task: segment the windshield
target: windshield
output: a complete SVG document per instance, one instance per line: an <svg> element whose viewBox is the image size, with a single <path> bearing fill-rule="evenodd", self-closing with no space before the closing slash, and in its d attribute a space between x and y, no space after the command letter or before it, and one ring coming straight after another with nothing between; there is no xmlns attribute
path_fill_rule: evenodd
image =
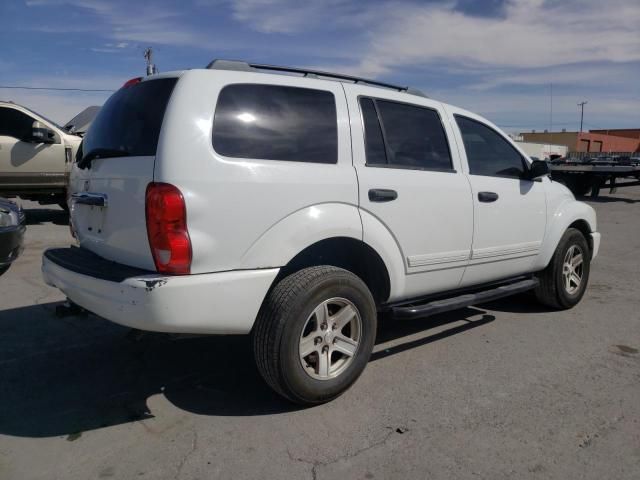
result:
<svg viewBox="0 0 640 480"><path fill-rule="evenodd" d="M122 88L112 95L100 110L83 139L83 154L88 155L95 151L104 152L114 152L110 156L142 156L155 155L160 131L166 107L178 78L164 78L145 81Z"/></svg>
<svg viewBox="0 0 640 480"><path fill-rule="evenodd" d="M26 107L22 106L22 108L23 108L32 114L32 115L40 118L54 127L62 130L63 128L55 122L49 119L43 115L30 109Z"/></svg>

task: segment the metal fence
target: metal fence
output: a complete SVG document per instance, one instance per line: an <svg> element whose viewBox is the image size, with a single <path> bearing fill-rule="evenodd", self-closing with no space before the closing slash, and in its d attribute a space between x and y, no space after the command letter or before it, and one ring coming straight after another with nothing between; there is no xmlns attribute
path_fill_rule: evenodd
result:
<svg viewBox="0 0 640 480"><path fill-rule="evenodd" d="M587 158L592 159L609 158L613 157L622 158L636 158L640 157L640 152L568 152L566 158L574 160L582 160Z"/></svg>

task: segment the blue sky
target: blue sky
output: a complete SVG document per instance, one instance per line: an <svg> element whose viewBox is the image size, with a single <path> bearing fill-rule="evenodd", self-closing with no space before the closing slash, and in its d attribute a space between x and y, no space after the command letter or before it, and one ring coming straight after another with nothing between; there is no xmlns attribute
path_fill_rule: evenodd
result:
<svg viewBox="0 0 640 480"><path fill-rule="evenodd" d="M636 0L488 0L484 1L336 0L315 1L277 0L183 0L179 2L127 0L2 0L0 10L3 26L0 36L0 84L65 88L116 89L126 80L144 73L143 48L153 46L156 63L161 71L202 67L215 58L244 59L255 62L308 67L343 72L414 86L435 98L481 113L509 131L550 128L550 86L553 82L553 129L576 130L580 124L577 103L586 99L585 128L640 128L640 3ZM28 106L62 123L86 106L103 103L109 93L0 89L0 99L10 99Z"/></svg>

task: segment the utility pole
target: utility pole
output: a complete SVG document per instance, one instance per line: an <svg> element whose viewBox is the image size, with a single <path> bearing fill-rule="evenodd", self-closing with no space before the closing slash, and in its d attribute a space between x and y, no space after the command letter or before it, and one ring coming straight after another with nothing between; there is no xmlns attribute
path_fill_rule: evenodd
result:
<svg viewBox="0 0 640 480"><path fill-rule="evenodd" d="M550 83L550 127L549 125L550 138L549 143L552 144L553 142L553 85L554 84Z"/></svg>
<svg viewBox="0 0 640 480"><path fill-rule="evenodd" d="M144 57L146 61L146 75L148 76L153 75L158 73L158 71L156 67L152 62L152 56L153 52L151 47L147 47L144 52Z"/></svg>
<svg viewBox="0 0 640 480"><path fill-rule="evenodd" d="M581 107L581 112L580 129L580 133L582 133L583 129L583 121L584 109L584 105L588 103L587 101L584 101L577 104L577 105Z"/></svg>

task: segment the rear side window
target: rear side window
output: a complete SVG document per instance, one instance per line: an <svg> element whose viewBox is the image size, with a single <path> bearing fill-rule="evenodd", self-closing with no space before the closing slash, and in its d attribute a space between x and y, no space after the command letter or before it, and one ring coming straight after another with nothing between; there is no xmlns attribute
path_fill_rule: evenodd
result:
<svg viewBox="0 0 640 480"><path fill-rule="evenodd" d="M220 93L215 113L213 131L213 145L216 152L227 157L337 164L338 139L335 97L331 92L311 89L284 86L249 84L238 84L225 87Z"/></svg>
<svg viewBox="0 0 640 480"><path fill-rule="evenodd" d="M452 170L451 156L446 135L437 111L427 108L391 101L366 98L361 98L360 102L362 110L365 132L367 165L382 165L386 163L390 166L430 170Z"/></svg>
<svg viewBox="0 0 640 480"><path fill-rule="evenodd" d="M28 140L31 136L32 130L33 118L13 108L0 108L0 136L9 136L21 140Z"/></svg>
<svg viewBox="0 0 640 480"><path fill-rule="evenodd" d="M514 177L521 178L525 171L522 157L518 151L505 140L502 136L486 125L466 117L455 115L456 121L461 132L468 161L470 174L488 176Z"/></svg>
<svg viewBox="0 0 640 480"><path fill-rule="evenodd" d="M83 151L85 155L96 150L114 151L108 156L120 156L115 152L121 152L121 156L140 156L155 155L162 123L168 102L177 80L176 78L163 78L165 79L148 80L122 88L112 95L100 110L90 127L83 141Z"/></svg>

